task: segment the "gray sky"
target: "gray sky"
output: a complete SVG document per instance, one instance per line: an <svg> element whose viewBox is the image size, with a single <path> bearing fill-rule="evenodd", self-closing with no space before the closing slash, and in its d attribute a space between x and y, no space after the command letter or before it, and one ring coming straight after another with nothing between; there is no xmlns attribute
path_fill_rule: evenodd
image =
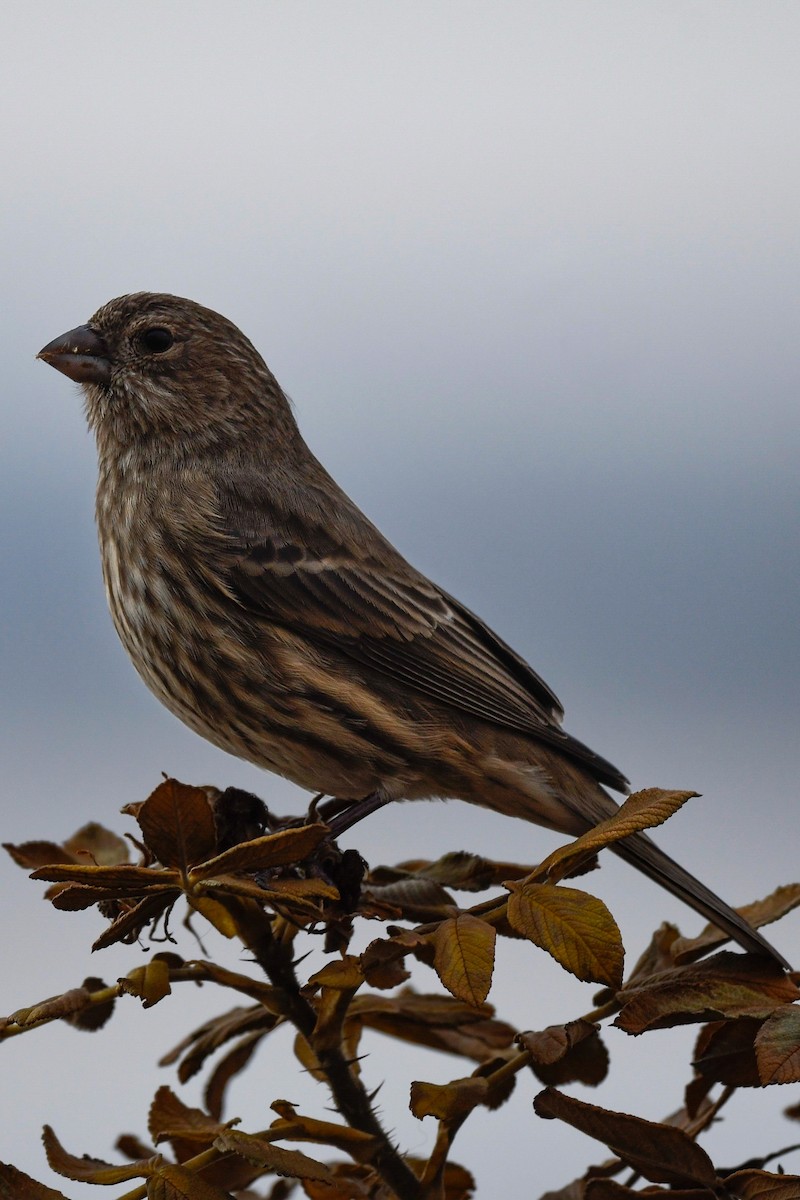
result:
<svg viewBox="0 0 800 1200"><path fill-rule="evenodd" d="M247 785L286 810L301 811L303 794L204 745L149 697L116 643L102 595L93 527L94 454L74 387L32 358L41 346L123 291L169 290L221 310L248 332L294 400L304 435L334 475L410 559L479 612L541 672L566 704L568 728L623 768L636 785L692 787L704 794L661 833L662 844L734 902L747 902L796 877L798 370L800 11L795 3L717 2L358 2L32 3L8 11L1 50L3 385L0 395L4 840L66 835L90 817L125 830L117 808L147 795L165 770L189 781ZM143 1132L146 1101L161 1081L150 1065L179 1035L178 1004L144 1014L129 1003L115 1032L93 1038L56 1028L4 1048L5 1079L21 1094L19 1144L7 1126L0 1154L47 1180L35 1131L47 1119L72 1150L106 1156L120 1127ZM4 913L2 1012L76 984L90 970L114 979L139 951L87 958L98 922L49 912L20 872L0 862ZM555 843L539 831L455 804L399 806L376 817L355 840L373 862L460 847L534 861ZM500 1135L524 1148L502 1154L507 1196L535 1153L539 1191L562 1183L603 1152L583 1138L532 1117L528 1080L504 1112L481 1115L454 1155L475 1171L486 1197ZM612 1043L620 1064L597 1100L657 1118L678 1105L692 1033ZM586 1010L592 993L534 954L519 961L505 948L497 992L517 988L505 1015L530 1028ZM633 956L663 917L697 930L692 913L612 862L590 881L620 919ZM741 1096L707 1145L725 1163L793 1139L775 1115L791 1096ZM387 1113L412 1150L428 1146L431 1130L404 1114L405 1079L382 1092ZM234 1093L232 1109L257 1128L264 1084L255 1078ZM438 1082L461 1072L460 1064L421 1055L401 1065ZM280 1094L321 1106L323 1093L295 1080L288 1059ZM799 922L785 921L774 940L796 960ZM630 1076L644 1060L661 1070L661 1094ZM191 1000L199 1022L225 1002L205 991ZM377 1041L368 1069L386 1071L385 1048ZM108 1062L110 1079L83 1089Z"/></svg>

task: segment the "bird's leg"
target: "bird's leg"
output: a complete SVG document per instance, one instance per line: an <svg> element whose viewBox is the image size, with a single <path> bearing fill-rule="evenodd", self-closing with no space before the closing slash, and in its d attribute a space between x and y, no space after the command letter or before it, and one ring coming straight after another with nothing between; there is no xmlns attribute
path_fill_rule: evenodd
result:
<svg viewBox="0 0 800 1200"><path fill-rule="evenodd" d="M354 801L344 801L334 798L318 807L318 814L329 827L333 838L337 838L348 829L390 802L391 798L381 790L377 790L360 800Z"/></svg>

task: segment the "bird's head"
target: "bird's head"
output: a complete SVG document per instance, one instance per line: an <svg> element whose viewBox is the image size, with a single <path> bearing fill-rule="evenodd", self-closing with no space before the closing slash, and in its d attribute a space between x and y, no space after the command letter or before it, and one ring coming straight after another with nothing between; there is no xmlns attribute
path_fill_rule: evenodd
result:
<svg viewBox="0 0 800 1200"><path fill-rule="evenodd" d="M154 439L184 446L189 453L217 445L251 441L256 430L267 441L293 439L296 430L288 401L255 347L229 319L192 301L167 294L137 293L119 297L102 306L85 324L51 341L37 356L84 387L87 418L101 445L112 443L121 450Z"/></svg>

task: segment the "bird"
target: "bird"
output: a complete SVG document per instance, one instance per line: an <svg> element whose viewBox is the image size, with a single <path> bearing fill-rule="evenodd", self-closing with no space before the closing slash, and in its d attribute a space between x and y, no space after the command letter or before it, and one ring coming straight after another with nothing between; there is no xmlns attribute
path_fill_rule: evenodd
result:
<svg viewBox="0 0 800 1200"><path fill-rule="evenodd" d="M399 800L461 799L574 837L618 811L610 790L626 795L629 783L618 769L563 729L561 703L541 677L476 614L409 564L329 475L304 441L285 393L251 341L227 318L193 301L164 293L138 292L112 299L81 325L46 344L37 357L80 384L98 455L96 519L107 601L118 635L145 684L182 722L220 748L344 805L368 809ZM745 949L788 967L787 961L742 916L668 856L645 834L637 833L611 845L617 854L697 911Z"/></svg>

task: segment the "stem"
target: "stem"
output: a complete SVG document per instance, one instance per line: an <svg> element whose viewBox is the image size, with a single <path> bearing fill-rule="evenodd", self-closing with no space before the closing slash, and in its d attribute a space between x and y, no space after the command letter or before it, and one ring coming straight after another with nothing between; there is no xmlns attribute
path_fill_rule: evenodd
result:
<svg viewBox="0 0 800 1200"><path fill-rule="evenodd" d="M344 1119L354 1128L369 1134L377 1140L378 1148L372 1164L400 1200L420 1200L422 1194L420 1181L406 1163L377 1118L361 1080L352 1070L340 1047L315 1049L318 1061L326 1076L337 1107ZM285 1016L312 1045L317 1016L314 1008L301 992L292 961L292 946L279 943L273 938L270 920L261 908L249 902L240 903L228 898L226 904L235 920L240 936L273 986L281 990L285 1004Z"/></svg>

